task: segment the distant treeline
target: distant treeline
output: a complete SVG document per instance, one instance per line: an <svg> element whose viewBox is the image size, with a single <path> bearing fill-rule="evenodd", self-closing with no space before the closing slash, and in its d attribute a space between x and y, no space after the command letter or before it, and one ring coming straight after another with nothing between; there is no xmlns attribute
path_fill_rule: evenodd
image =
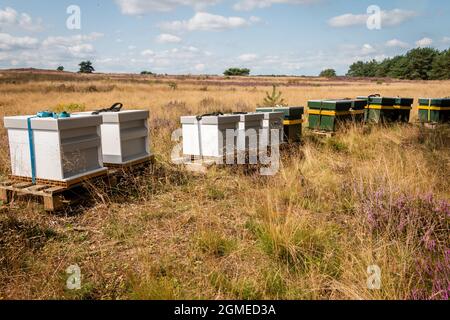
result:
<svg viewBox="0 0 450 320"><path fill-rule="evenodd" d="M358 61L350 66L347 76L356 77L387 77L400 79L421 80L439 80L450 79L450 49L442 51L430 48L419 48L411 50L404 55L396 56L392 58L388 58L380 62L374 60L366 62Z"/></svg>

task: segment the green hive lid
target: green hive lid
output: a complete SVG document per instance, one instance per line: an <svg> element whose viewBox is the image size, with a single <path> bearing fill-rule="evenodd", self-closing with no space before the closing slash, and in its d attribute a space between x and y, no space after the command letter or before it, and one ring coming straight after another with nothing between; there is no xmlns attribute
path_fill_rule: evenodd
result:
<svg viewBox="0 0 450 320"><path fill-rule="evenodd" d="M312 100L308 102L308 107L311 109L318 109L331 110L344 111L349 110L352 106L352 101L350 100Z"/></svg>
<svg viewBox="0 0 450 320"><path fill-rule="evenodd" d="M374 96L371 96L367 97L359 97L357 98L367 99L369 104L374 104L386 106L392 106L396 104L396 99L398 98L390 97L384 97Z"/></svg>
<svg viewBox="0 0 450 320"><path fill-rule="evenodd" d="M428 105L434 106L449 107L450 105L450 98L420 98L419 100L419 104L422 106L430 106ZM431 104L430 102L431 100Z"/></svg>
<svg viewBox="0 0 450 320"><path fill-rule="evenodd" d="M409 98L397 97L395 103L396 105L405 106L411 106L413 104L414 100L413 98Z"/></svg>
<svg viewBox="0 0 450 320"><path fill-rule="evenodd" d="M284 118L290 120L301 119L303 114L304 114L304 107L277 107L273 108L269 107L261 107L256 109L257 112L263 112L261 113L268 112L283 112L284 114Z"/></svg>
<svg viewBox="0 0 450 320"><path fill-rule="evenodd" d="M351 108L354 110L359 110L364 109L367 105L367 97L363 97L363 98L352 99L348 98L344 99L335 99L338 101L350 101L352 104Z"/></svg>

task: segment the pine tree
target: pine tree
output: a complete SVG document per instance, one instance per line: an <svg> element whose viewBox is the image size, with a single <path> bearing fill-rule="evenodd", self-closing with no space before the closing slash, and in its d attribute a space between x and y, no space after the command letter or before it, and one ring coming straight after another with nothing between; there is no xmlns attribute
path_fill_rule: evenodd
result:
<svg viewBox="0 0 450 320"><path fill-rule="evenodd" d="M450 79L450 49L449 49L445 51L444 51L437 55L436 56L432 64L431 77L431 79L437 80L441 80Z"/></svg>
<svg viewBox="0 0 450 320"><path fill-rule="evenodd" d="M266 97L264 98L262 106L265 107L269 107L274 108L280 106L284 106L286 105L284 100L282 97L282 92L280 91L277 92L277 88L274 84L273 87L272 93L266 92Z"/></svg>

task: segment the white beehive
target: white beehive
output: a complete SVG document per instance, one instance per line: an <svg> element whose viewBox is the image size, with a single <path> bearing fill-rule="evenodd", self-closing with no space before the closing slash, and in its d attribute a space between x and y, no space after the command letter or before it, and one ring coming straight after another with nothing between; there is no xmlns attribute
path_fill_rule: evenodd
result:
<svg viewBox="0 0 450 320"><path fill-rule="evenodd" d="M267 112L263 113L264 117L263 124L263 129L262 133L260 137L263 146L268 146L269 148L272 144L272 130L277 130L279 134L279 144L283 142L284 137L283 130L284 129L283 125L284 113L282 112Z"/></svg>
<svg viewBox="0 0 450 320"><path fill-rule="evenodd" d="M237 141L237 150L240 152L254 150L258 151L259 141L259 135L262 131L263 127L264 114L260 113L249 113L245 114L239 115L240 119L238 130Z"/></svg>
<svg viewBox="0 0 450 320"><path fill-rule="evenodd" d="M195 116L181 117L181 121L183 134L183 151L184 155L194 156L219 158L227 155L227 150L234 153L235 145L236 142L235 135L240 119L240 115L219 115L217 116L206 116L199 120ZM232 138L227 139L227 130L232 130L233 132Z"/></svg>
<svg viewBox="0 0 450 320"><path fill-rule="evenodd" d="M105 164L115 164L120 165L129 163L143 159L151 155L150 149L149 126L148 128L149 111L145 110L129 110L125 111L101 113L103 120L101 127L101 133L103 156L103 160Z"/></svg>
<svg viewBox="0 0 450 320"><path fill-rule="evenodd" d="M59 182L68 182L105 171L103 167L101 150L100 127L102 120L100 116L73 116L69 118L56 119L52 118L33 118L33 116L4 117L4 125L8 132L12 174L14 176L28 178L32 178L32 153L30 147L30 139L29 135L31 132L34 149L35 179ZM28 127L28 118L31 118L31 131Z"/></svg>

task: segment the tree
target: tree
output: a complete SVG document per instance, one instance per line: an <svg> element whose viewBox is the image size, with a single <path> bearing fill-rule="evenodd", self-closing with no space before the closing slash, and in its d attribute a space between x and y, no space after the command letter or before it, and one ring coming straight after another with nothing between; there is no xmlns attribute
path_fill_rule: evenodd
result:
<svg viewBox="0 0 450 320"><path fill-rule="evenodd" d="M64 67L63 66L59 66L57 69L57 71L61 71L60 72L64 71Z"/></svg>
<svg viewBox="0 0 450 320"><path fill-rule="evenodd" d="M336 71L333 69L326 69L322 71L319 76L321 77L332 78L337 76Z"/></svg>
<svg viewBox="0 0 450 320"><path fill-rule="evenodd" d="M143 71L142 70L141 75L154 75L154 73L150 71Z"/></svg>
<svg viewBox="0 0 450 320"><path fill-rule="evenodd" d="M450 49L447 50L442 52L436 56L433 62L432 66L431 75L431 79L439 80L450 79Z"/></svg>
<svg viewBox="0 0 450 320"><path fill-rule="evenodd" d="M354 77L375 77L378 65L379 64L375 61L377 60L373 60L368 62L359 61L351 65L347 74L347 76Z"/></svg>
<svg viewBox="0 0 450 320"><path fill-rule="evenodd" d="M80 68L79 72L82 73L91 73L95 71L94 66L93 68L92 62L88 60L89 61L83 61L79 64Z"/></svg>
<svg viewBox="0 0 450 320"><path fill-rule="evenodd" d="M408 62L406 66L405 75L406 78L412 80L417 79L426 80L430 79L433 62L435 58L439 53L436 49L428 48L417 48L409 51L406 56Z"/></svg>
<svg viewBox="0 0 450 320"><path fill-rule="evenodd" d="M246 68L228 68L224 73L225 76L249 76L251 72L250 69Z"/></svg>
<svg viewBox="0 0 450 320"><path fill-rule="evenodd" d="M280 91L277 92L277 88L274 84L273 87L272 93L266 92L266 96L263 101L262 107L269 107L273 108L279 106L284 106L286 105L284 100L282 97L282 92Z"/></svg>
<svg viewBox="0 0 450 320"><path fill-rule="evenodd" d="M400 79L421 80L438 79L450 79L450 49L441 52L432 48L417 48L411 50L405 54L386 59L380 62L374 60L366 62L360 61L354 63L349 67L348 76L357 77L388 77Z"/></svg>

